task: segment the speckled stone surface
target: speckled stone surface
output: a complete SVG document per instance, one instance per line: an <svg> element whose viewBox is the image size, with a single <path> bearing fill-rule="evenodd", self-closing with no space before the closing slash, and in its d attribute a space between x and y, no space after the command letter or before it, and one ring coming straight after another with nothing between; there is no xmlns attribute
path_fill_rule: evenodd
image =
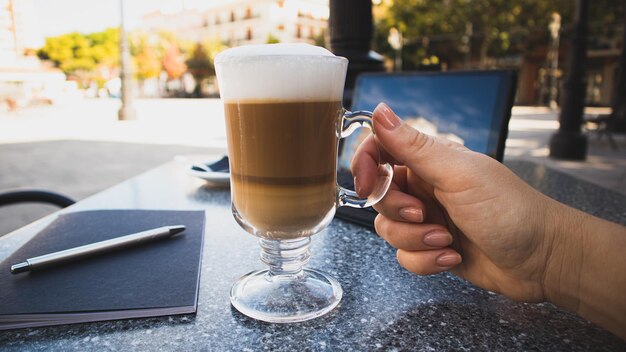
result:
<svg viewBox="0 0 626 352"><path fill-rule="evenodd" d="M521 350L544 351L625 351L626 343L600 328L550 304L528 304L513 302L499 295L484 291L449 274L421 277L413 275L400 268L395 260L395 251L371 231L336 219L327 230L313 237L311 266L326 271L340 280L345 293L339 307L326 316L308 322L284 325L263 323L246 318L231 307L228 297L230 287L241 274L263 267L258 258L259 248L254 238L238 227L230 212L228 190L211 187L186 175L180 165L170 163L121 184L63 211L111 208L170 209L207 209L207 226L197 314L28 329L0 332L0 350L56 351L85 350L146 351L378 351L500 351ZM540 166L525 162L512 162L507 165L541 191L557 199L600 216L626 224L626 197L611 192ZM46 219L0 239L0 261L7 256L51 220Z"/></svg>

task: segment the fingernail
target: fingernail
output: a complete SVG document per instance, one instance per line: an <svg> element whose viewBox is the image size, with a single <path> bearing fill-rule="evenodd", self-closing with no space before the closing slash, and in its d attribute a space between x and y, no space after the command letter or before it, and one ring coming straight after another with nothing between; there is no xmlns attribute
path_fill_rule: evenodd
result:
<svg viewBox="0 0 626 352"><path fill-rule="evenodd" d="M457 265L461 263L461 259L460 255L456 254L443 254L436 259L436 264L441 267L452 267Z"/></svg>
<svg viewBox="0 0 626 352"><path fill-rule="evenodd" d="M379 110L382 115L382 118L377 120L386 130L393 130L398 127L403 123L396 114L384 103L380 103L375 110Z"/></svg>
<svg viewBox="0 0 626 352"><path fill-rule="evenodd" d="M360 195L360 186L357 181L357 177L355 176L354 176L353 180L356 193L358 194L356 195Z"/></svg>
<svg viewBox="0 0 626 352"><path fill-rule="evenodd" d="M452 237L449 233L443 232L432 232L434 233L429 233L424 236L423 241L426 245L437 247L442 247L447 246L452 243Z"/></svg>
<svg viewBox="0 0 626 352"><path fill-rule="evenodd" d="M421 209L414 207L406 207L399 210L399 215L404 219L411 222L422 222L424 219L423 211Z"/></svg>

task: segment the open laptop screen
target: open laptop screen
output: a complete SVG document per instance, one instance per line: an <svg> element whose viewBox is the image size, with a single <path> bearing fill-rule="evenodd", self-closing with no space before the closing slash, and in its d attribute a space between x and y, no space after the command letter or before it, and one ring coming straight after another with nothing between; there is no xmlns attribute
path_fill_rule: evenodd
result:
<svg viewBox="0 0 626 352"><path fill-rule="evenodd" d="M387 74L364 74L358 77L351 110L373 110L379 102L385 102L402 118L426 133L442 135L463 144L470 149L489 155L501 161L512 102L513 73L509 71L471 71L465 72L409 73ZM340 168L349 167L355 149L369 132L363 130L345 139L339 162Z"/></svg>

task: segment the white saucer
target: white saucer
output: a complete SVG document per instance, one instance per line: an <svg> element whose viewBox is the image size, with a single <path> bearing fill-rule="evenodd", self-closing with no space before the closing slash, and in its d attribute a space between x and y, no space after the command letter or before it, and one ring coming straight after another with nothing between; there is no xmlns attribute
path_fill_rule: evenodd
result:
<svg viewBox="0 0 626 352"><path fill-rule="evenodd" d="M230 186L230 173L221 171L214 172L212 171L204 171L193 169L194 165L204 166L210 169L208 166L222 159L220 156L213 160L209 159L196 156L177 156L175 160L184 164L187 172L190 175L204 180L215 185L226 186Z"/></svg>
<svg viewBox="0 0 626 352"><path fill-rule="evenodd" d="M192 170L190 167L188 171L190 175L191 175L205 180L209 182L217 185L221 185L228 186L230 183L230 174L223 172L208 172Z"/></svg>

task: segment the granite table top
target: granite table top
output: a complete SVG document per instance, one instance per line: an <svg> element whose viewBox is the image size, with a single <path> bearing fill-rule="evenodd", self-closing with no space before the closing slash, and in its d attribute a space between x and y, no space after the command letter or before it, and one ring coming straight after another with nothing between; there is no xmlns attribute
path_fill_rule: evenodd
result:
<svg viewBox="0 0 626 352"><path fill-rule="evenodd" d="M326 316L307 322L291 324L270 324L252 320L232 308L229 301L229 289L239 276L262 267L256 240L241 229L231 215L229 189L215 187L187 175L182 165L172 162L133 178L65 209L61 212L98 209L205 209L207 222L197 314L0 331L0 350L57 351L81 350L122 351L401 351L483 350L490 351L530 350L543 351L626 351L626 343L603 329L549 303L531 304L515 302L495 293L488 292L446 273L425 277L416 276L402 269L396 262L394 249L368 229L337 219L326 230L312 237L312 258L308 266L326 271L338 278L345 292L340 306ZM626 197L525 160L505 163L531 185L549 196L595 215L626 224ZM54 219L52 215L0 238L0 262Z"/></svg>

